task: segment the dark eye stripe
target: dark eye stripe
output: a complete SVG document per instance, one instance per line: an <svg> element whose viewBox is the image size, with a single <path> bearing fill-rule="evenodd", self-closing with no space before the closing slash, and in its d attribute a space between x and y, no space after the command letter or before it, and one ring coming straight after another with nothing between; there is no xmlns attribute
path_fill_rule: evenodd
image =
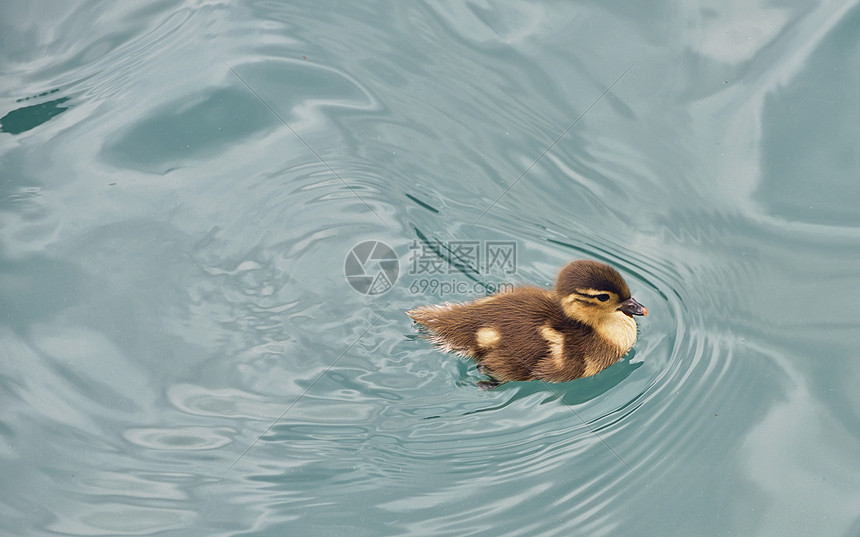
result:
<svg viewBox="0 0 860 537"><path fill-rule="evenodd" d="M602 303L610 299L610 295L603 293L593 295L591 294L583 293L574 291L574 294L590 298L600 300Z"/></svg>

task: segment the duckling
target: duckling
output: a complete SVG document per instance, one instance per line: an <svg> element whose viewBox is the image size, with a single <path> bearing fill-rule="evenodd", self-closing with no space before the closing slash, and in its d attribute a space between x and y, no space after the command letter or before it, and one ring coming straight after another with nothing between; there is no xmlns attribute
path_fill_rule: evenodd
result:
<svg viewBox="0 0 860 537"><path fill-rule="evenodd" d="M615 269L604 263L588 260L578 260L570 263L561 270L553 291L535 287L521 287L463 304L448 303L414 309L406 313L446 352L454 352L476 360L479 371L491 379L477 383L483 389L491 389L507 381L543 380L549 382L563 382L594 375L619 360L630 351L637 339L637 325L632 316L647 316L648 310L633 298L625 281Z"/></svg>

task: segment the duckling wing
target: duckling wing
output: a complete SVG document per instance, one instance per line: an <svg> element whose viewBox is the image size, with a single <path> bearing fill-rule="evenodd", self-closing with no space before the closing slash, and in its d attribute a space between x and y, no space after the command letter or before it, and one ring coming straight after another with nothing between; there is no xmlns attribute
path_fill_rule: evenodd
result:
<svg viewBox="0 0 860 537"><path fill-rule="evenodd" d="M560 305L555 296L545 290L528 288L520 292L500 296L495 306L511 314L503 316L486 315L484 319L487 327L482 329L488 333L484 339L493 344L481 349L480 362L498 378L504 380L530 380L547 377L546 371L559 369L565 364L570 346L570 339L577 340L580 332L585 332L589 329L579 323L572 323L564 315ZM489 331L497 336L494 340L489 337Z"/></svg>
<svg viewBox="0 0 860 537"><path fill-rule="evenodd" d="M428 333L431 340L441 346L445 351L458 353L479 359L489 350L501 344L529 347L525 340L535 340L536 333L528 333L525 327L533 325L550 316L560 316L560 309L548 291L537 288L518 288L512 292L485 297L466 304L445 303L441 305L422 307L406 313ZM511 342L511 338L516 338L518 342Z"/></svg>
<svg viewBox="0 0 860 537"><path fill-rule="evenodd" d="M421 308L407 313L416 321L423 326L432 341L446 351L455 352L475 359L501 380L529 380L545 376L539 372L547 367L545 362L553 357L560 364L571 331L586 328L573 326L565 316L555 295L543 289L525 286L510 292L480 299L468 304L446 304Z"/></svg>
<svg viewBox="0 0 860 537"><path fill-rule="evenodd" d="M480 328L479 317L474 304L445 303L440 305L422 307L406 312L418 325L421 332L435 344L441 347L444 352L454 352L468 356L473 356L476 349L476 331Z"/></svg>

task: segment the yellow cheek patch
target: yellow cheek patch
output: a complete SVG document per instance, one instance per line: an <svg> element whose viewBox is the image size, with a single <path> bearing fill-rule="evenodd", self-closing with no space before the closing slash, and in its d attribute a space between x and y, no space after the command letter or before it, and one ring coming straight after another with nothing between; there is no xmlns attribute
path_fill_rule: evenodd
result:
<svg viewBox="0 0 860 537"><path fill-rule="evenodd" d="M564 311L567 316L572 318L576 318L580 317L580 313L585 306L574 294L561 298L561 304Z"/></svg>
<svg viewBox="0 0 860 537"><path fill-rule="evenodd" d="M599 308L594 307L601 304L596 300L593 301L587 298L581 298L576 295L570 295L561 299L562 309L567 317L583 322L589 325L593 325L604 312Z"/></svg>

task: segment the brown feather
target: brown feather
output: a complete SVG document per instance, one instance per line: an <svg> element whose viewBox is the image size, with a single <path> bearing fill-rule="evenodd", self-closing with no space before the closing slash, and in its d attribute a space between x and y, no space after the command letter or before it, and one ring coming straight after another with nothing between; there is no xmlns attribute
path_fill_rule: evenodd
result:
<svg viewBox="0 0 860 537"><path fill-rule="evenodd" d="M430 339L448 352L455 352L473 359L494 378L502 382L540 379L552 382L562 382L596 373L623 357L635 341L635 322L614 309L618 303L630 298L629 288L619 274L607 265L592 261L575 261L561 271L555 290L551 291L535 287L520 287L508 292L487 297L465 304L446 303L441 305L421 307L406 313L429 334ZM612 300L605 304L587 293L612 293Z"/></svg>

